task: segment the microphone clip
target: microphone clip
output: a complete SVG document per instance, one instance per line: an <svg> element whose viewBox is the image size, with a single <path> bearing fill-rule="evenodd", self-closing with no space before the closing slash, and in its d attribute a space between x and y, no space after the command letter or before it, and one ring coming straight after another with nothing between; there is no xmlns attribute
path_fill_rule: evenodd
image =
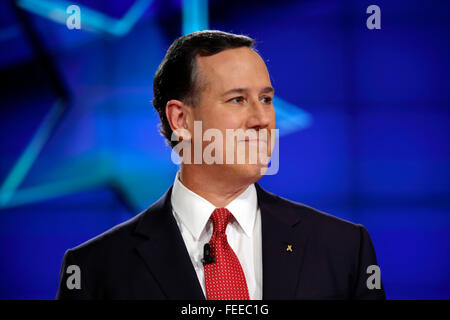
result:
<svg viewBox="0 0 450 320"><path fill-rule="evenodd" d="M206 243L204 246L204 252L203 259L200 261L202 262L204 266L208 264L213 263L215 262L215 258L211 256L211 248L209 243Z"/></svg>

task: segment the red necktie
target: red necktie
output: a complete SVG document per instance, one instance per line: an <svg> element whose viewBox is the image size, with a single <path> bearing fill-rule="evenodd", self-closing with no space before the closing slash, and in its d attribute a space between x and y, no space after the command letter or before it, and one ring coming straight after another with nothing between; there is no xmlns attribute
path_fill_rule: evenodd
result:
<svg viewBox="0 0 450 320"><path fill-rule="evenodd" d="M211 216L213 224L213 233L209 243L211 247L211 256L215 258L215 262L207 264L204 267L207 300L249 300L249 295L245 277L243 270L236 255L228 243L225 232L227 225L233 216L229 210L225 208L216 208Z"/></svg>

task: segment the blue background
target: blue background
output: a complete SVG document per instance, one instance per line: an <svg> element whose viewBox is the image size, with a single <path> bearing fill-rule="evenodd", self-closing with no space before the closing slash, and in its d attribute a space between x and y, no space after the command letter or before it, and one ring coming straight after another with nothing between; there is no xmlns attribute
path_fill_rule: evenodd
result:
<svg viewBox="0 0 450 320"><path fill-rule="evenodd" d="M177 168L170 160L170 151L157 131L158 117L151 104L153 76L170 43L184 32L205 28L245 34L257 39L257 49L267 63L278 100L275 104L280 131L280 169L277 175L262 177L260 184L270 191L350 221L363 224L369 231L375 246L388 299L450 299L450 293L450 65L450 2L446 1L208 1L146 1L79 1L75 2L24 0L16 2L0 1L0 153L0 299L53 299L56 293L61 262L65 251L135 215L158 199L172 183ZM66 8L68 4L78 4L81 9L82 30L69 30L49 8ZM375 3L381 8L381 30L368 30L366 8ZM88 12L98 12L109 19L95 20ZM201 14L196 17L189 16L188 10ZM134 19L129 13L132 8L136 13Z"/></svg>

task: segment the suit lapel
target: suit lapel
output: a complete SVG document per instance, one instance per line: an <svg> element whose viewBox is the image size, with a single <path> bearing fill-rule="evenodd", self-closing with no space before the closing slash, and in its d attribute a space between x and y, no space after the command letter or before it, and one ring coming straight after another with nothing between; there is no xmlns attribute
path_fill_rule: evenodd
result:
<svg viewBox="0 0 450 320"><path fill-rule="evenodd" d="M137 250L163 291L168 299L205 299L200 284L174 217L172 216L171 196L172 186L166 193L166 194L145 212L143 213L135 232L147 238L144 242L137 246Z"/></svg>
<svg viewBox="0 0 450 320"><path fill-rule="evenodd" d="M282 201L279 197L264 190L255 182L261 214L262 232L263 281L263 300L290 299L294 299L302 264L304 252L306 246L308 233L305 229L298 212L293 212L292 208Z"/></svg>

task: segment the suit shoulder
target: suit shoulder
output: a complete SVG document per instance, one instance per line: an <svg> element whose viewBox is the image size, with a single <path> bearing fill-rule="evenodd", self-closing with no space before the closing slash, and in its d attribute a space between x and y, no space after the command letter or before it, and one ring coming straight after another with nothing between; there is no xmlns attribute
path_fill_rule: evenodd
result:
<svg viewBox="0 0 450 320"><path fill-rule="evenodd" d="M332 230L352 232L359 232L360 228L363 227L361 224L357 224L353 222L340 218L307 205L302 203L291 200L278 196L276 196L278 201L280 202L280 206L287 208L291 213L295 215L300 219L304 220L312 224L316 227L328 230Z"/></svg>
<svg viewBox="0 0 450 320"><path fill-rule="evenodd" d="M130 243L132 236L141 216L146 213L147 209L137 215L121 223L114 226L100 234L67 251L79 256L82 256L100 253L101 252L106 253L111 247L118 250L122 247Z"/></svg>
<svg viewBox="0 0 450 320"><path fill-rule="evenodd" d="M346 252L352 255L357 254L361 242L364 236L368 235L367 231L361 224L357 224L324 212L304 204L284 198L278 197L277 201L283 212L287 212L291 217L295 216L299 226L303 226L302 230L308 232L311 236L312 241L321 245L326 252ZM291 222L294 219L290 218Z"/></svg>
<svg viewBox="0 0 450 320"><path fill-rule="evenodd" d="M171 187L160 199L156 201L146 209L130 219L115 226L95 237L81 244L74 248L68 250L67 252L79 256L88 256L92 257L98 254L103 256L107 255L112 256L117 256L125 252L129 252L131 247L133 247L142 240L142 236L147 237L142 232L138 232L139 227L141 226L146 217L150 217L159 212L164 211L165 206L170 198Z"/></svg>

